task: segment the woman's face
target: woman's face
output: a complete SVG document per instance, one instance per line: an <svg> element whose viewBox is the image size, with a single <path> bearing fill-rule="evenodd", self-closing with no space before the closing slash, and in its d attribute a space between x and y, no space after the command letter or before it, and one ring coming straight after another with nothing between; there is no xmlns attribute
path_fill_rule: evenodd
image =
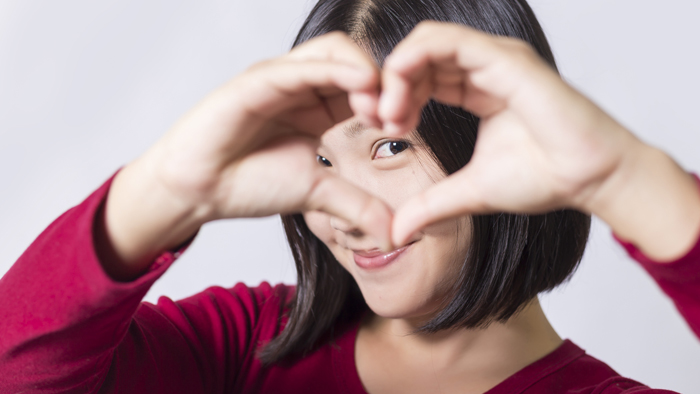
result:
<svg viewBox="0 0 700 394"><path fill-rule="evenodd" d="M308 212L304 216L311 231L324 242L343 267L354 277L369 307L378 315L389 318L429 319L449 299L450 291L466 255L472 237L468 218L451 219L425 228L413 237L409 245L389 253L381 253L376 242L345 222L321 212ZM319 165L382 199L395 209L409 198L446 176L430 155L429 149L421 144L413 135L400 140L386 139L378 129L364 128L358 123L351 120L335 127L324 134L318 151Z"/></svg>

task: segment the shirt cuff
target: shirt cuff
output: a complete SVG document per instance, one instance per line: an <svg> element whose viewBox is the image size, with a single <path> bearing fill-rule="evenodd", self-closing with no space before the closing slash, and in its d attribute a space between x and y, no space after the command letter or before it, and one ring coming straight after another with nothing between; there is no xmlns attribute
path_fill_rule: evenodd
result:
<svg viewBox="0 0 700 394"><path fill-rule="evenodd" d="M148 287L157 279L184 253L194 240L198 232L181 244L169 250L164 251L154 258L150 264L140 275L133 279L126 281L119 281L113 278L104 270L102 259L109 255L113 252L104 245L100 245L96 242L95 233L98 220L98 215L104 215L104 208L110 188L114 179L120 170L119 170L107 180L84 201L83 205L87 205L88 216L90 217L89 222L92 227L91 235L92 259L85 259L86 266L85 269L92 271L91 275L95 278L101 278L101 281L122 287L139 287L139 285L144 285Z"/></svg>

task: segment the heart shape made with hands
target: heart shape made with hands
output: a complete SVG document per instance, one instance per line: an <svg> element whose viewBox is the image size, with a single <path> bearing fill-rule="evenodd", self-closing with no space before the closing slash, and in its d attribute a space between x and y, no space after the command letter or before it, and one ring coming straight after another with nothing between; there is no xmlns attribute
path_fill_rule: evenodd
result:
<svg viewBox="0 0 700 394"><path fill-rule="evenodd" d="M493 36L459 25L429 22L422 23L394 48L381 69L348 37L340 33L332 33L312 39L297 47L282 59L257 65L231 85L230 90L238 92L236 105L248 114L229 121L222 130L241 130L237 138L227 137L202 154L207 157L215 149L221 157L241 156L232 168L238 188L227 187L225 196L237 205L235 217L263 216L281 212L322 211L350 222L377 240L384 250L402 245L416 232L428 225L451 217L500 211L538 213L576 205L578 193L592 193L584 186L616 166L620 146L610 131L613 121L593 104L563 82L556 72L538 56L531 47L519 40ZM390 137L397 137L416 129L423 106L431 99L462 108L480 117L478 137L471 161L460 170L411 198L393 212L386 203L327 171L322 171L313 159L321 136L337 124L353 116L368 126L380 128Z"/></svg>
<svg viewBox="0 0 700 394"><path fill-rule="evenodd" d="M562 81L558 74L526 44L516 39L491 36L463 26L430 22L420 25L396 47L386 60L381 73L381 90L375 98L367 94L350 94L350 106L362 123L382 129L389 136L402 136L417 127L422 109L430 99L470 111L480 118L478 137L471 161L461 169L408 200L393 213L390 233L391 245L383 244L385 249L402 245L416 232L428 225L451 217L496 212L541 213L563 208L575 208L581 195L591 195L593 187L582 187L587 184L598 185L597 180L615 166L620 153L610 130L617 124L592 103ZM365 219L377 213L373 204L368 212L361 212L356 222L362 229L379 228L386 234L386 214L374 220Z"/></svg>
<svg viewBox="0 0 700 394"><path fill-rule="evenodd" d="M414 233L432 223L451 217L499 211L538 213L567 206L590 212L585 204L603 179L616 170L636 138L568 85L526 44L515 39L491 36L460 25L426 22L415 28L391 53L381 69L349 36L336 32L310 39L283 56L253 66L211 94L179 120L149 151L127 166L115 177L108 201L106 222L116 251L124 261L151 261L143 257L182 244L207 221L317 211L344 219L378 241L385 251L404 244ZM430 98L471 112L480 117L478 139L469 164L406 201L393 212L387 203L318 165L316 154L322 134L350 117L383 130L388 137L397 137L416 128L423 107ZM119 276L126 278L139 273L136 269ZM142 204L143 196L149 196L151 204Z"/></svg>

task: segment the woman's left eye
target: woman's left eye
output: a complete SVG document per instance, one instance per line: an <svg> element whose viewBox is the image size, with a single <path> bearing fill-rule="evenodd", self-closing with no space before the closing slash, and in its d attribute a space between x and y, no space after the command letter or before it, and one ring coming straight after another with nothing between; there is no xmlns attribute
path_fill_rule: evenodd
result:
<svg viewBox="0 0 700 394"><path fill-rule="evenodd" d="M379 146L376 153L374 158L384 158L392 156L397 154L409 148L410 146L408 142L404 141L387 141Z"/></svg>

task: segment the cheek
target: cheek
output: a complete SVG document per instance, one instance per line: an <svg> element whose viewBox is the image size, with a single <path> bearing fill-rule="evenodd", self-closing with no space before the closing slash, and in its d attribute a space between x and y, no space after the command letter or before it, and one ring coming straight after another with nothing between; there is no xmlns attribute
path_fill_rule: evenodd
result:
<svg viewBox="0 0 700 394"><path fill-rule="evenodd" d="M434 281L432 285L440 287L451 282L456 279L463 266L471 244L472 235L470 218L460 218L458 219L451 219L434 224L425 228L422 234L424 239L429 245L426 249L425 253L426 261L430 261L434 263L426 267Z"/></svg>
<svg viewBox="0 0 700 394"><path fill-rule="evenodd" d="M445 240L442 246L442 259L445 263L443 270L446 275L447 283L457 279L458 275L462 268L468 254L472 239L471 217L463 217L452 221L449 225L444 226L443 230L450 233L445 235Z"/></svg>
<svg viewBox="0 0 700 394"><path fill-rule="evenodd" d="M412 162L411 165L385 174L379 180L374 191L377 195L389 204L392 208L397 209L407 201L416 195L428 189L446 177L446 176L434 161L426 153L416 152L417 159Z"/></svg>

